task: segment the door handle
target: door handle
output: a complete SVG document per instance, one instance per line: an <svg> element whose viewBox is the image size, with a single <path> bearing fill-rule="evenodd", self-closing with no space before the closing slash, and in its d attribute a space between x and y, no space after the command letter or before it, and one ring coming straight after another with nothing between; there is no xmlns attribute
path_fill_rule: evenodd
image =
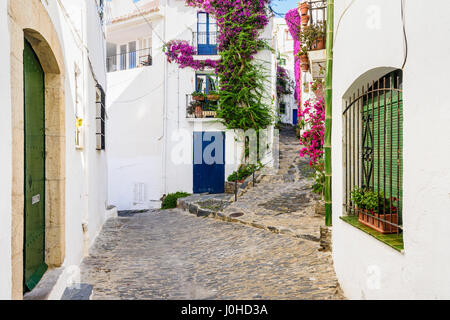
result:
<svg viewBox="0 0 450 320"><path fill-rule="evenodd" d="M32 186L32 177L30 174L29 179L29 188L33 187Z"/></svg>

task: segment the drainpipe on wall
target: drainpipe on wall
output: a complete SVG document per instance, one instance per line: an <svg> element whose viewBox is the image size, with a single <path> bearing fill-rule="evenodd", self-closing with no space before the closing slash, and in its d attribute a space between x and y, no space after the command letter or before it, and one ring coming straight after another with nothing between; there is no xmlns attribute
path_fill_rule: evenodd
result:
<svg viewBox="0 0 450 320"><path fill-rule="evenodd" d="M326 226L332 226L332 148L331 144L332 128L332 82L333 60L333 43L334 21L334 0L327 0L327 28L326 51L326 70L325 93L325 135L324 142L325 164L325 184L324 188L325 208L325 222Z"/></svg>

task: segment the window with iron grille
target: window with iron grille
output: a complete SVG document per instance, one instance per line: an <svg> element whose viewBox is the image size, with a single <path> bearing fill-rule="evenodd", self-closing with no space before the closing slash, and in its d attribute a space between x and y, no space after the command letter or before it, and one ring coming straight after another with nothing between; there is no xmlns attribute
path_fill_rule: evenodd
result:
<svg viewBox="0 0 450 320"><path fill-rule="evenodd" d="M96 88L96 146L97 150L105 150L105 128L106 130L105 123L106 119L105 100L105 93L102 87L98 84Z"/></svg>
<svg viewBox="0 0 450 320"><path fill-rule="evenodd" d="M403 144L403 111L402 88L402 70L397 70L386 75L378 80L368 84L357 90L345 104L343 115L344 140L343 149L345 193L344 198L346 215L357 216L359 222L383 234L396 233L402 233L402 204ZM364 201L359 201L362 196Z"/></svg>

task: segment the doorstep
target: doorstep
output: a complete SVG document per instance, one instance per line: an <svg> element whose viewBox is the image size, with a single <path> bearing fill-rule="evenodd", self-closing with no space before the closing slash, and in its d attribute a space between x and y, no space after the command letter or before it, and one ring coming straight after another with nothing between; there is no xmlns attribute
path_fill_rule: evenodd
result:
<svg viewBox="0 0 450 320"><path fill-rule="evenodd" d="M61 268L49 269L44 275L37 285L32 291L28 292L23 296L23 300L58 300L62 295L65 288L65 285L62 284L63 280L61 276L62 276L64 269L62 266Z"/></svg>

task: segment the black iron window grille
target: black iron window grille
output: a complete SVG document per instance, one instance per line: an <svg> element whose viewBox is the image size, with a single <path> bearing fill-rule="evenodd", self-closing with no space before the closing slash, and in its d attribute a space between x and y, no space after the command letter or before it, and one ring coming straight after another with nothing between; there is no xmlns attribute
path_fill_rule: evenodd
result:
<svg viewBox="0 0 450 320"><path fill-rule="evenodd" d="M106 128L105 124L106 120L105 97L105 93L101 85L97 84L96 101L96 150L105 150L105 136Z"/></svg>
<svg viewBox="0 0 450 320"><path fill-rule="evenodd" d="M403 144L403 111L402 88L402 70L397 70L386 75L378 80L368 84L357 90L345 104L343 115L343 151L345 192L344 199L344 208L347 215L358 216L358 221L382 233L402 233L402 212ZM358 205L358 198L364 195L365 203Z"/></svg>

